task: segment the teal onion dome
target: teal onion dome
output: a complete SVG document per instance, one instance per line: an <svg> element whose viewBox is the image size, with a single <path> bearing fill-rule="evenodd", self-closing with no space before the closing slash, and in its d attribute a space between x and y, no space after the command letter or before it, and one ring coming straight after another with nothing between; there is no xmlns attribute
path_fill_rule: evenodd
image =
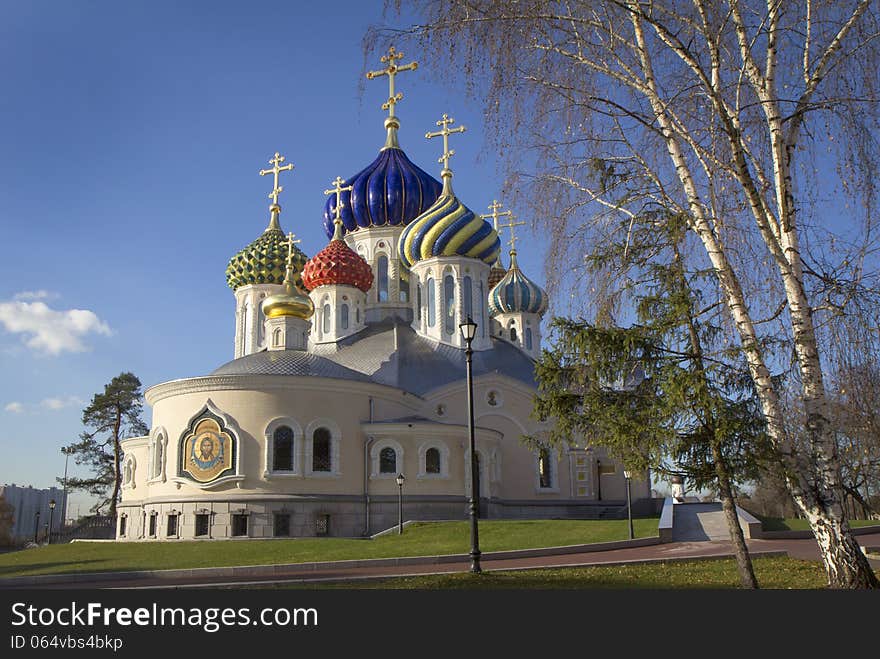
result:
<svg viewBox="0 0 880 659"><path fill-rule="evenodd" d="M489 311L492 316L504 313L530 313L542 315L547 311L548 301L546 293L537 285L526 277L519 268L516 259L516 250L510 252L511 264L506 274L496 286L489 292Z"/></svg>
<svg viewBox="0 0 880 659"><path fill-rule="evenodd" d="M444 190L443 194L423 213L408 224L400 235L398 252L404 265L409 268L418 261L438 256L462 256L479 259L491 265L497 260L500 250L500 240L497 233L491 224L477 216L463 204L458 199L450 190Z"/></svg>

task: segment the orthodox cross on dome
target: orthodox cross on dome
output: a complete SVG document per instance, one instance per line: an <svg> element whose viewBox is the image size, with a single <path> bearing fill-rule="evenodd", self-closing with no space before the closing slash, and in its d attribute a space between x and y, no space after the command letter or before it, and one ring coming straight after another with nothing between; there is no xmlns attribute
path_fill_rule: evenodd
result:
<svg viewBox="0 0 880 659"><path fill-rule="evenodd" d="M335 227L333 239L341 239L341 229L342 223L341 212L345 205L341 198L341 193L345 191L352 191L353 185L343 187L345 180L338 176L333 182L335 187L324 191L324 195L336 194L336 203L333 209L334 215L334 225Z"/></svg>
<svg viewBox="0 0 880 659"><path fill-rule="evenodd" d="M514 232L514 227L519 226L525 226L525 222L514 222L515 217L511 214L507 223L500 225L502 229L503 228L508 228L510 231L510 237L509 242L511 247L510 254L515 256L516 252L515 244L517 239Z"/></svg>
<svg viewBox="0 0 880 659"><path fill-rule="evenodd" d="M293 256L294 250L294 245L302 243L300 239L295 239L295 233L291 232L287 234L288 252L288 262L292 263Z"/></svg>
<svg viewBox="0 0 880 659"><path fill-rule="evenodd" d="M404 55L402 52L397 52L393 46L388 49L388 54L380 58L381 62L387 65L386 68L380 70L366 72L367 79L373 79L382 76L387 75L389 80L389 98L382 106L382 110L389 110L389 118L394 118L396 114L394 110L396 103L403 99L403 94L399 92L395 92L395 77L398 73L417 69L418 65L416 61L411 62L405 65L398 65L398 61L402 59Z"/></svg>
<svg viewBox="0 0 880 659"><path fill-rule="evenodd" d="M344 205L341 199L341 192L353 190L353 186L342 187L346 181L340 177L337 176L335 180L332 182L335 187L324 191L324 195L336 194L336 204L333 209L335 214L334 223L337 221L341 221L341 212Z"/></svg>
<svg viewBox="0 0 880 659"><path fill-rule="evenodd" d="M281 209L278 200L279 195L283 190L283 186L279 185L279 174L283 171L290 171L294 169L294 165L291 163L281 167L281 163L285 161L285 157L276 152L273 158L268 161L274 166L270 169L266 169L260 170L259 174L262 176L270 174L274 174L273 190L267 195L273 202L270 206L270 222L269 229L280 229L277 216Z"/></svg>
<svg viewBox="0 0 880 659"><path fill-rule="evenodd" d="M444 193L451 194L451 188L449 188L449 182L452 176L452 172L449 168L449 158L455 154L455 149L449 149L448 139L451 134L465 132L466 127L462 125L454 129L448 128L455 120L444 113L441 120L436 122L437 126L442 126L441 130L433 132L429 132L425 134L426 139L443 136L443 153L437 161L443 164L443 170L441 170L441 176L444 180Z"/></svg>
<svg viewBox="0 0 880 659"><path fill-rule="evenodd" d="M479 217L483 219L493 218L493 226L497 233L499 227L498 221L500 217L507 216L513 219L512 211L508 210L500 213L499 210L504 205L496 200L492 200L494 202L487 207L492 211L490 214L481 214Z"/></svg>
<svg viewBox="0 0 880 659"><path fill-rule="evenodd" d="M273 158L268 161L274 166L270 169L259 170L260 175L274 174L274 179L273 190L269 193L268 197L272 198L274 206L278 204L278 196L283 190L283 186L279 186L279 174L283 171L290 171L294 169L294 165L290 163L284 166L279 165L285 161L285 157L276 152Z"/></svg>

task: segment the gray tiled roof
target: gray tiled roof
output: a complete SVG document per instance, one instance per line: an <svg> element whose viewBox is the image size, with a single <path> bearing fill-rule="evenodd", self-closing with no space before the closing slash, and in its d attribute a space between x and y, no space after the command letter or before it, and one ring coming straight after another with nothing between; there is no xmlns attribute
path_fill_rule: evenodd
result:
<svg viewBox="0 0 880 659"><path fill-rule="evenodd" d="M307 352L294 350L258 352L236 359L221 366L211 373L214 375L287 375L335 378L368 382L370 378L363 374L344 367L330 360Z"/></svg>
<svg viewBox="0 0 880 659"><path fill-rule="evenodd" d="M387 320L369 326L361 332L335 344L314 346L312 353L301 351L264 351L234 360L216 369L211 375L261 374L315 376L361 381L373 381L420 395L465 378L465 352L419 336L408 324L398 320ZM493 338L493 349L484 351L475 351L473 355L474 377L489 373L498 373L518 380L529 386L535 386L534 361L513 345Z"/></svg>

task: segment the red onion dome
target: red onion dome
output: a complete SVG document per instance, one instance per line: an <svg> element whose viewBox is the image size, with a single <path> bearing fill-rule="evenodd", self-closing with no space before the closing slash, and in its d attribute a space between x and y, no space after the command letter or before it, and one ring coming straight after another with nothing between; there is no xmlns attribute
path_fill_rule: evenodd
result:
<svg viewBox="0 0 880 659"><path fill-rule="evenodd" d="M305 264L302 273L302 282L306 289L310 291L322 285L338 284L355 286L364 292L369 290L373 282L373 275L372 270L366 260L351 249L347 245L341 238L334 236L333 240ZM337 231L337 236L341 233Z"/></svg>

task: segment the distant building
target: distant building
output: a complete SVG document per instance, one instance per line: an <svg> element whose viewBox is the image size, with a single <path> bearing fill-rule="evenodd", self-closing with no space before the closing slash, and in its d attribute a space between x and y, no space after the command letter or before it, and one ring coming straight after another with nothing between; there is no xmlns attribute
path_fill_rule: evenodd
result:
<svg viewBox="0 0 880 659"><path fill-rule="evenodd" d="M38 530L40 539L45 538L51 517L53 533L59 532L62 526L64 514L66 507L66 496L64 490L57 488L37 489L31 486L20 486L13 484L0 486L0 496L14 509L11 535L13 542L33 540L36 530ZM54 499L56 503L54 513L50 514L49 502Z"/></svg>

